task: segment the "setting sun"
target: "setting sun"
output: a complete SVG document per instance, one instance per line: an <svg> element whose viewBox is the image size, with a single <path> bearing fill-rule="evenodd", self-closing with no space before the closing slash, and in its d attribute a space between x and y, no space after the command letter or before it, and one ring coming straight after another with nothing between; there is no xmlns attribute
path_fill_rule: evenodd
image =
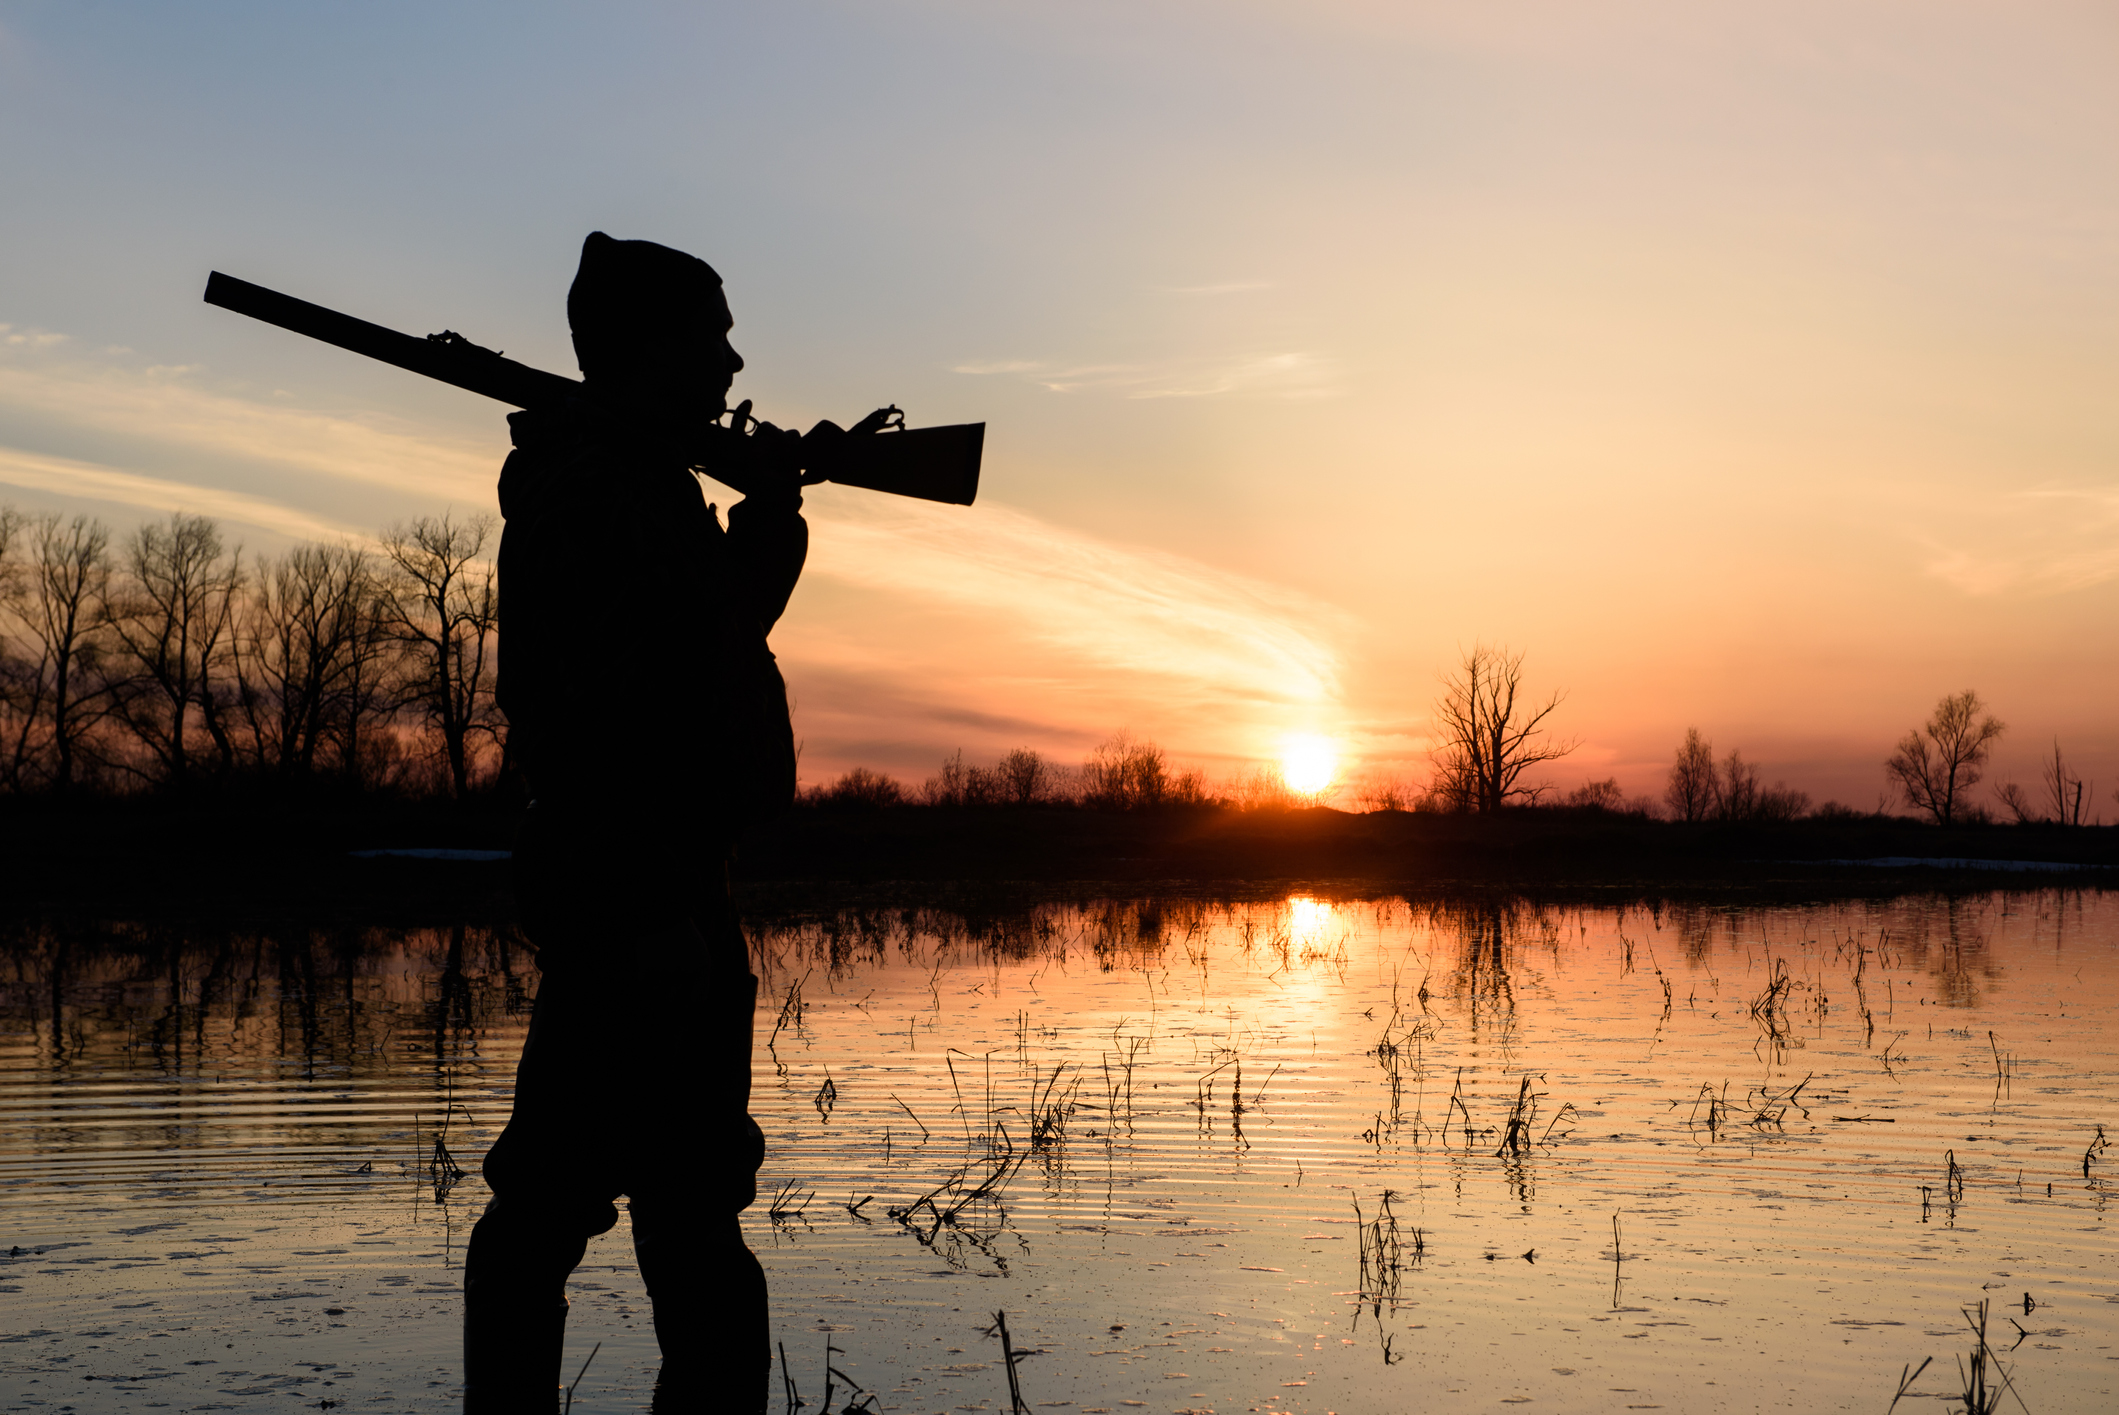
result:
<svg viewBox="0 0 2119 1415"><path fill-rule="evenodd" d="M1302 734L1289 738L1284 749L1281 765L1283 779L1290 790L1300 795L1312 796L1322 793L1332 785L1338 770L1339 751L1337 742L1330 738L1315 734Z"/></svg>

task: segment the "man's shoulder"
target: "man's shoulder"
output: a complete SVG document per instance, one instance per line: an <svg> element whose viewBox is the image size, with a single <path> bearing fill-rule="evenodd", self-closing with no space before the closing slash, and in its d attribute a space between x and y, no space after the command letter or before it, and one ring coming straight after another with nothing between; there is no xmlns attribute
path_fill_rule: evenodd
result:
<svg viewBox="0 0 2119 1415"><path fill-rule="evenodd" d="M503 465L499 490L502 514L510 523L555 521L562 526L637 516L656 530L696 533L710 517L697 478L677 461L653 455L615 435L590 426L571 436L521 440Z"/></svg>

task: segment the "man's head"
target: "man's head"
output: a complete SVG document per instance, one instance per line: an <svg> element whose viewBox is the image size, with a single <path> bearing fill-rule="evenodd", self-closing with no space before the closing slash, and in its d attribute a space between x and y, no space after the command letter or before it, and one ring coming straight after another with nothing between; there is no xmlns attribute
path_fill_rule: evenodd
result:
<svg viewBox="0 0 2119 1415"><path fill-rule="evenodd" d="M744 363L728 340L732 322L719 277L703 260L650 241L615 239L596 231L584 241L579 268L568 297L568 313L579 365L589 385L655 404L680 415L714 417L725 411L727 391Z"/></svg>

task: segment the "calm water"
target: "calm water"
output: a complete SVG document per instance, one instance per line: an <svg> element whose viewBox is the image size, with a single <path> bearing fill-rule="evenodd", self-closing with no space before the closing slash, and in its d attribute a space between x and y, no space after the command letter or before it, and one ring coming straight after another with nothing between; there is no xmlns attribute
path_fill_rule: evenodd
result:
<svg viewBox="0 0 2119 1415"><path fill-rule="evenodd" d="M766 1266L791 1373L815 1412L827 1359L893 1411L1007 1409L994 1311L1007 1311L1028 1405L1065 1411L1884 1410L1905 1367L1935 1358L1907 1398L1939 1411L1973 1342L1962 1310L1989 1300L1988 1335L2032 1413L2119 1409L2119 1270L2111 1234L2119 1135L2119 906L2095 894L2051 893L1772 910L1627 912L1288 899L1261 905L1122 900L983 921L903 910L762 926L757 1110L771 1147L751 1237ZM536 971L508 940L479 931L177 937L146 928L88 937L19 931L0 948L0 1254L0 1409L449 1409L462 1242L485 1197L474 1160L502 1121ZM576 1282L569 1371L600 1341L574 1409L642 1410L655 1355L624 1225L594 1242ZM471 1175L434 1164L438 1138Z"/></svg>

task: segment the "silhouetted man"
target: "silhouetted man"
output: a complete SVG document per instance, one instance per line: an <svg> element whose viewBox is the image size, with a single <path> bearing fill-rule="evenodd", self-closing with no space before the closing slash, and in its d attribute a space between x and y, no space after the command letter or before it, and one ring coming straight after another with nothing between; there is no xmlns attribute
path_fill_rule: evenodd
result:
<svg viewBox="0 0 2119 1415"><path fill-rule="evenodd" d="M739 826L783 807L793 794L794 762L785 691L766 642L798 579L807 550L794 434L761 427L744 470L714 469L746 494L722 528L692 472L741 363L719 277L703 261L657 244L589 236L567 304L585 392L510 417L516 447L501 475L502 703L512 750L536 797L516 857L521 916L543 972L509 1123L483 1163L494 1198L473 1232L466 1267L466 1410L551 1412L560 1378L566 1279L625 1195L663 1359L657 1410L763 1410L769 1361L764 1277L737 1219L754 1198L763 1137L747 1113L755 978L727 895L726 857Z"/></svg>

